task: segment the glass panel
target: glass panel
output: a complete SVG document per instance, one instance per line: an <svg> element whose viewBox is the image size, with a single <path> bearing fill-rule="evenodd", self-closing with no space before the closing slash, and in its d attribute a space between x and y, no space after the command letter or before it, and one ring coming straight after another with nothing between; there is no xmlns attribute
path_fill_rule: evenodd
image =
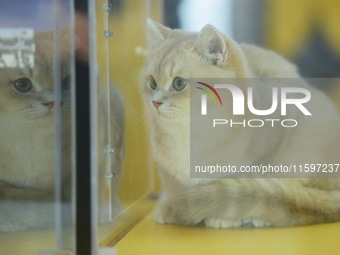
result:
<svg viewBox="0 0 340 255"><path fill-rule="evenodd" d="M54 251L73 249L72 204L72 174L73 136L72 132L73 98L73 85L74 81L72 47L73 43L72 16L72 6L70 1L35 0L27 1L12 0L2 1L0 12L0 136L0 238L1 254L47 254Z"/></svg>
<svg viewBox="0 0 340 255"><path fill-rule="evenodd" d="M96 0L96 29L97 57L100 77L98 77L97 90L97 116L98 120L97 145L98 160L97 164L98 174L98 203L100 243L104 245L112 244L119 235L150 207L150 201L149 196L153 188L152 167L149 155L150 151L147 131L148 127L144 117L143 106L140 95L139 82L145 55L145 24L148 12L148 1L144 0L139 1L129 0Z"/></svg>
<svg viewBox="0 0 340 255"><path fill-rule="evenodd" d="M154 1L113 0L108 2L103 0L91 1L91 12L95 10L96 16L87 17L87 10L74 13L72 0L34 0L29 3L15 0L3 2L0 12L0 97L0 130L1 134L0 145L0 243L2 254L48 254L58 251L74 250L74 214L75 176L73 172L75 164L74 103L74 63L75 59L84 66L90 65L92 93L95 104L91 110L93 119L92 156L95 160L92 167L97 177L92 179L97 193L94 202L97 214L95 217L100 225L100 237L98 241L104 245L112 244L132 224L150 208L149 196L153 188L153 169L149 154L148 129L144 116L142 103L139 90L139 79L145 56L145 23L149 7L155 6ZM88 40L89 31L97 30ZM73 38L74 31L73 19L77 38ZM96 48L89 51L89 44Z"/></svg>

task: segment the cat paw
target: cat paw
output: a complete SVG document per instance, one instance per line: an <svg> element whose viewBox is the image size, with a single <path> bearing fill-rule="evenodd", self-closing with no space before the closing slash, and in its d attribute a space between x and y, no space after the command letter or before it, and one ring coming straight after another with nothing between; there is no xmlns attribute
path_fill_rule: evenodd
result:
<svg viewBox="0 0 340 255"><path fill-rule="evenodd" d="M207 219L205 220L205 224L207 227L218 228L231 228L250 227L269 227L273 225L263 220L251 219L237 220L217 219Z"/></svg>
<svg viewBox="0 0 340 255"><path fill-rule="evenodd" d="M273 224L270 223L262 220L252 219L251 221L250 219L251 225L251 227L273 227Z"/></svg>
<svg viewBox="0 0 340 255"><path fill-rule="evenodd" d="M235 220L217 219L207 219L205 220L205 224L207 227L218 228L227 228L240 227L242 223L241 221Z"/></svg>
<svg viewBox="0 0 340 255"><path fill-rule="evenodd" d="M172 208L170 204L171 203L163 202L162 202L157 205L154 216L155 221L160 224L170 224L175 222L175 221Z"/></svg>

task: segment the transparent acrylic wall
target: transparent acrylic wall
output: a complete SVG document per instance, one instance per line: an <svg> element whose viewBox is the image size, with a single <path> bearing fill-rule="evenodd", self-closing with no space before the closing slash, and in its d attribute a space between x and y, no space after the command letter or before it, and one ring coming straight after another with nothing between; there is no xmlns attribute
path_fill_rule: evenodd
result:
<svg viewBox="0 0 340 255"><path fill-rule="evenodd" d="M159 10L160 1L104 0L89 1L88 9L74 11L74 0L37 0L26 2L16 0L3 3L0 12L0 200L0 244L1 254L51 254L63 252L75 253L76 240L82 240L77 235L76 216L78 212L87 214L86 210L93 210L93 222L99 228L92 228L95 237L98 229L99 236L92 239L98 246L109 246L118 241L131 226L152 207L153 167L149 152L148 124L145 120L140 95L140 73L144 64L145 50L145 21L151 10ZM92 148L81 148L91 151L92 191L92 209L76 208L76 188L83 180L81 175L76 176L75 171L78 161L76 144L76 114L90 114ZM91 113L76 108L75 98L83 80L88 74L91 88ZM88 73L79 73L80 65Z"/></svg>
<svg viewBox="0 0 340 255"><path fill-rule="evenodd" d="M145 56L146 30L146 19L150 11L156 5L151 1L143 0L139 1L129 0L96 0L96 49L99 78L97 101L97 117L100 118L99 113L104 111L107 115L105 125L101 124L102 120L98 120L98 138L104 134L112 139L105 139L104 143L98 143L98 172L99 230L98 242L102 245L114 244L135 222L139 218L150 209L151 202L150 195L154 187L153 182L153 167L150 158L150 151L148 133L148 124L145 119L140 93L140 78Z"/></svg>
<svg viewBox="0 0 340 255"><path fill-rule="evenodd" d="M72 159L73 151L73 141L72 128L74 75L73 70L73 6L70 0L58 1L48 1L36 0L28 1L2 1L0 12L0 146L0 246L2 255L13 254L49 254L50 252L73 249L72 189L73 169Z"/></svg>

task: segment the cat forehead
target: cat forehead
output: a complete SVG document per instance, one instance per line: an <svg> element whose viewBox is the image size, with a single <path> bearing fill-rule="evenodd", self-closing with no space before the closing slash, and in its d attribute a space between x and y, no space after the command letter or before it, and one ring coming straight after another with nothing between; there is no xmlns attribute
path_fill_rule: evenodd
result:
<svg viewBox="0 0 340 255"><path fill-rule="evenodd" d="M25 77L30 78L33 76L33 72L32 69L28 68L0 68L0 77L1 85L7 84L9 82L16 80L16 79Z"/></svg>
<svg viewBox="0 0 340 255"><path fill-rule="evenodd" d="M165 48L161 48L161 50L155 52L149 60L148 72L156 79L165 79L170 77L174 77L186 72L186 68L190 59L190 52L187 50L180 47L174 47L170 48L169 47Z"/></svg>
<svg viewBox="0 0 340 255"><path fill-rule="evenodd" d="M173 38L166 40L154 47L149 48L148 50L153 62L165 62L174 58L179 57L192 49L194 45L195 40L195 36L194 38L190 33L190 36L182 36L177 38Z"/></svg>
<svg viewBox="0 0 340 255"><path fill-rule="evenodd" d="M11 80L14 80L20 78L26 77L31 79L44 78L51 75L50 71L52 67L47 65L49 65L47 62L35 61L34 66L31 68L25 67L27 68L19 68L7 69L6 73L8 78Z"/></svg>

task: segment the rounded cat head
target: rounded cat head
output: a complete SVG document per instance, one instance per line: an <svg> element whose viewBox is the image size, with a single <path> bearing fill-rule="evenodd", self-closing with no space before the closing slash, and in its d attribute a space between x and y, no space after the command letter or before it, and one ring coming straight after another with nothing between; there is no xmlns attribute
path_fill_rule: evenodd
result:
<svg viewBox="0 0 340 255"><path fill-rule="evenodd" d="M249 73L243 53L236 43L232 40L226 37L214 27L210 25L205 26L199 33L186 32L179 30L172 30L148 19L148 59L143 78L143 93L150 108L151 113L159 119L168 120L172 122L185 118L189 119L190 107L190 87L194 85L190 81L194 78L238 78L249 77Z"/></svg>
<svg viewBox="0 0 340 255"><path fill-rule="evenodd" d="M34 41L36 49L34 57L34 64L33 68L28 66L24 68L16 68L10 67L0 68L0 118L8 117L22 121L35 121L44 117L53 116L55 100L54 95L55 74L53 54L54 50L53 41L53 33L48 31L34 34ZM67 55L64 49L61 58L63 62L61 66L62 79L62 85L65 92L69 90L70 80L68 70Z"/></svg>

